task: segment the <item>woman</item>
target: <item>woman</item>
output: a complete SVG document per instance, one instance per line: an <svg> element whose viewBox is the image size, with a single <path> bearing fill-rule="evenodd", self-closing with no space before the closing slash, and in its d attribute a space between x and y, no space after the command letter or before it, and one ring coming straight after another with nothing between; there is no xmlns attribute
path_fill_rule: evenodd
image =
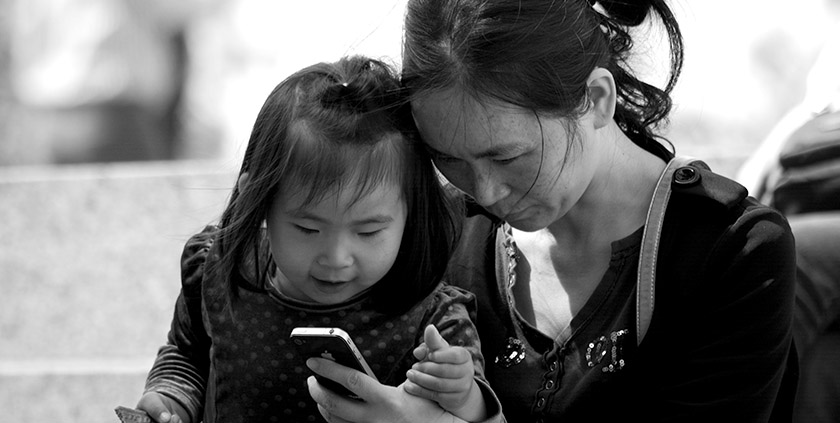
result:
<svg viewBox="0 0 840 423"><path fill-rule="evenodd" d="M682 42L677 21L664 1L636 2L606 1L410 0L406 14L403 74L416 122L440 172L474 202L473 213L465 223L460 249L450 263L450 279L473 291L478 299L478 326L490 389L481 388L490 405L498 400L502 411L491 413L490 421L740 421L789 421L795 387L796 357L791 335L794 279L793 239L786 221L777 211L758 204L739 184L711 172L699 161L676 172L665 217L656 269L656 305L650 326L639 346L636 341L636 273L646 217L656 183L672 155L655 132L671 110L670 93L682 65ZM389 388L329 363L312 360L313 371L342 382L366 400L357 404L333 396L310 379L309 390L329 421L452 421L450 417L418 398L410 380L403 387ZM651 14L663 26L671 47L671 75L662 91L637 79L629 66L634 42L630 30L646 21Z"/></svg>

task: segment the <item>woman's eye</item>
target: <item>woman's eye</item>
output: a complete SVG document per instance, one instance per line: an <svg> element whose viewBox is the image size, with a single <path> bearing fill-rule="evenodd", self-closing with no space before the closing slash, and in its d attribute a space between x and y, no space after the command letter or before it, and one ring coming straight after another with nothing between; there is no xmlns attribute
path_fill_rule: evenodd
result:
<svg viewBox="0 0 840 423"><path fill-rule="evenodd" d="M515 161L522 156L513 156L515 157L507 158L497 158L493 159L493 162L501 164L509 164Z"/></svg>
<svg viewBox="0 0 840 423"><path fill-rule="evenodd" d="M430 151L430 154L433 160L433 161L441 163L449 164L454 163L460 161L458 158L451 156L435 151Z"/></svg>

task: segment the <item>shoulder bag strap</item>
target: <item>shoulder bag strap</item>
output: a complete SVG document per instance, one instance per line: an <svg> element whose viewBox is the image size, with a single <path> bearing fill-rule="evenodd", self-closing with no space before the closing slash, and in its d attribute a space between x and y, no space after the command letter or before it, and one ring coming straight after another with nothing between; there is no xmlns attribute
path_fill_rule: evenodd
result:
<svg viewBox="0 0 840 423"><path fill-rule="evenodd" d="M641 343L650 325L654 308L656 267L660 236L666 209L671 192L671 184L674 172L679 168L687 165L696 160L692 158L677 156L668 163L660 176L649 207L644 228L638 268L636 302L637 311L636 322L637 346Z"/></svg>

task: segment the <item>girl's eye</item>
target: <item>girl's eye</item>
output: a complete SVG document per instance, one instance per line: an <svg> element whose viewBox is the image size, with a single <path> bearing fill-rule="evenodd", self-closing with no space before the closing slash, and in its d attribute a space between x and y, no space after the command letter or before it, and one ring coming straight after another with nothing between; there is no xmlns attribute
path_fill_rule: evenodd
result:
<svg viewBox="0 0 840 423"><path fill-rule="evenodd" d="M305 234L313 234L318 232L319 231L315 229L311 229L303 226L298 225L294 225L295 228L299 231Z"/></svg>
<svg viewBox="0 0 840 423"><path fill-rule="evenodd" d="M383 229L379 229L377 230L369 231L359 232L359 236L365 238L373 237L377 235L383 231Z"/></svg>

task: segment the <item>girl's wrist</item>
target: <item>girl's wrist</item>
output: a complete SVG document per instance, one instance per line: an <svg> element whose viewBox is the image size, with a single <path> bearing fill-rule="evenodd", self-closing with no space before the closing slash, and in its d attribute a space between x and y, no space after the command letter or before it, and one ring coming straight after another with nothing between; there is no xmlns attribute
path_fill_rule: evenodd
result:
<svg viewBox="0 0 840 423"><path fill-rule="evenodd" d="M448 411L455 416L467 422L476 422L485 420L487 416L487 409L482 392L475 379L473 379L466 401L457 409Z"/></svg>

